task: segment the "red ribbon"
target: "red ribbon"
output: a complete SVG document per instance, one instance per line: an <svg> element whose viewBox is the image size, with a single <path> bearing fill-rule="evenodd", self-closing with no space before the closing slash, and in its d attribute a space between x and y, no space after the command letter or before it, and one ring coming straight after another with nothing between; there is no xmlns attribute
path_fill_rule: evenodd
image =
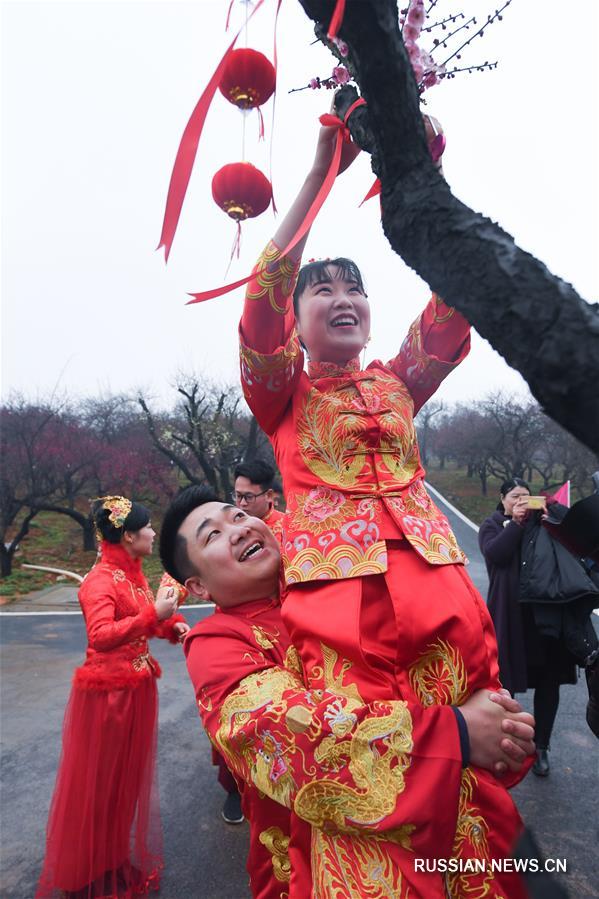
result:
<svg viewBox="0 0 599 899"><path fill-rule="evenodd" d="M307 213L306 217L286 247L282 250L280 257L286 256L298 243L305 235L311 227L317 215L329 194L339 170L343 142L350 141L350 134L346 124L351 114L358 106L365 105L365 101L360 98L351 105L346 114L343 121L332 114L325 114L320 117L320 122L326 127L332 127L337 129L335 146L329 168L321 186ZM266 264L238 281L211 290L189 294L194 298L188 304L200 303L225 294L234 290L246 284L260 273L266 269Z"/></svg>
<svg viewBox="0 0 599 899"><path fill-rule="evenodd" d="M445 151L446 141L444 134L438 133L429 144L429 150L432 160L436 164ZM381 193L381 181L377 178L362 201L359 205L360 206L373 197Z"/></svg>
<svg viewBox="0 0 599 899"><path fill-rule="evenodd" d="M360 207L367 201L373 197L381 193L381 184L380 179L376 178L368 192L363 199L359 205Z"/></svg>
<svg viewBox="0 0 599 899"><path fill-rule="evenodd" d="M220 81L229 55L246 23L244 23L227 49L192 113L183 133L171 175L160 241L157 249L165 247L165 262L168 260L195 159L200 138L208 111ZM252 17L265 0L258 0L248 19Z"/></svg>
<svg viewBox="0 0 599 899"><path fill-rule="evenodd" d="M331 21L328 29L327 36L330 40L337 36L338 31L341 26L345 10L345 0L337 0Z"/></svg>

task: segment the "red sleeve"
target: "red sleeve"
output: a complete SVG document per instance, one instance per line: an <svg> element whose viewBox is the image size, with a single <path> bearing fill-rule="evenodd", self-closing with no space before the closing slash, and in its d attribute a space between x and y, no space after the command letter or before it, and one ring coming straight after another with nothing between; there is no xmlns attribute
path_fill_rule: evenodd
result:
<svg viewBox="0 0 599 899"><path fill-rule="evenodd" d="M240 358L242 389L246 400L264 431L271 435L288 404L303 369L303 353L296 334L292 297L299 264L280 256L280 250L271 241L254 267L255 276L248 286L240 327Z"/></svg>
<svg viewBox="0 0 599 899"><path fill-rule="evenodd" d="M149 603L136 615L116 620L115 614L116 604L116 586L110 573L99 572L93 578L82 584L79 593L79 598L86 624L89 646L96 651L108 651L143 636L152 636L156 633L158 621L154 605Z"/></svg>
<svg viewBox="0 0 599 899"><path fill-rule="evenodd" d="M177 644L179 641L179 634L172 629L174 625L179 622L186 623L184 616L179 613L177 613L167 619L158 622L156 630L156 636L163 639L167 639L170 643Z"/></svg>
<svg viewBox="0 0 599 899"><path fill-rule="evenodd" d="M423 816L427 822L420 838L429 844L432 836L441 858L450 852L455 832L462 765L458 726L450 706L424 707L402 701L384 701L365 705L348 690L347 695L307 691L296 674L285 668L268 662L261 650L241 635L192 634L185 644L188 667L203 723L213 743L237 775L314 826L349 833L396 832L396 837L415 847Z"/></svg>
<svg viewBox="0 0 599 899"><path fill-rule="evenodd" d="M464 317L456 310L447 305L434 294L422 313L412 324L397 356L388 363L388 367L406 384L414 401L414 415L434 393L448 374L466 357L470 348L470 326Z"/></svg>

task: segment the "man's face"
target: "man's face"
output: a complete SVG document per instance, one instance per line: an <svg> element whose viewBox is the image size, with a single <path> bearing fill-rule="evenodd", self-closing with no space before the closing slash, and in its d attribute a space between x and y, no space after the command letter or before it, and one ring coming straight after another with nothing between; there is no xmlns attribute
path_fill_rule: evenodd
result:
<svg viewBox="0 0 599 899"><path fill-rule="evenodd" d="M179 535L186 540L189 562L196 573L185 581L185 585L190 592L205 600L211 599L222 608L232 607L253 600L275 595L278 589L279 558L279 546L269 528L261 519L249 516L239 508L219 502L211 502L198 507L185 520L179 530Z"/></svg>
<svg viewBox="0 0 599 899"><path fill-rule="evenodd" d="M235 481L234 489L236 506L243 510L249 515L263 519L267 516L272 506L273 500L273 493L272 489L264 491L261 485L254 484L248 478L240 476Z"/></svg>

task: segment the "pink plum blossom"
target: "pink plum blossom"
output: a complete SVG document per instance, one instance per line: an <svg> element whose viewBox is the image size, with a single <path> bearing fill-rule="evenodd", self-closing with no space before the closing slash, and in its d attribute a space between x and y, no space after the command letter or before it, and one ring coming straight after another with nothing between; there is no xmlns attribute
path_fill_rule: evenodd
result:
<svg viewBox="0 0 599 899"><path fill-rule="evenodd" d="M337 48L339 52L342 57L347 57L349 52L347 44L344 41L337 37L333 37L333 42Z"/></svg>
<svg viewBox="0 0 599 899"><path fill-rule="evenodd" d="M425 13L423 0L412 0L407 16L407 22L418 29L419 33L425 19Z"/></svg>
<svg viewBox="0 0 599 899"><path fill-rule="evenodd" d="M332 73L332 77L336 83L340 85L348 83L351 79L351 75L345 66L338 66L333 69Z"/></svg>

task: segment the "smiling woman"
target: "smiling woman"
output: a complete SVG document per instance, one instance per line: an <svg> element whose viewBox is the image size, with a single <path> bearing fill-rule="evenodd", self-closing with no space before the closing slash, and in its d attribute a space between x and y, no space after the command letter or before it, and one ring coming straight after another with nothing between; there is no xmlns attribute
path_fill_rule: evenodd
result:
<svg viewBox="0 0 599 899"><path fill-rule="evenodd" d="M469 322L435 295L412 325L397 354L387 365L377 360L361 371L359 355L370 333L370 310L360 271L353 261L342 257L299 266L304 239L283 257L280 247L287 247L319 194L333 154L335 128L321 128L314 162L292 207L260 259L248 288L240 329L242 385L247 402L271 440L285 486L287 506L282 545L286 593L281 616L303 663L308 689L349 692L368 703L392 698L405 701L414 729L423 717L432 722L429 734L450 748L473 724L468 700L487 701L488 691L499 689L492 623L483 601L463 570L464 557L446 520L425 491L413 417L446 377L466 356L470 347ZM492 855L508 856L519 831L519 818L505 790L491 772L505 772L513 747L502 745L502 755L487 770L472 730L471 759L477 774L467 799L485 811L484 826ZM427 778L411 778L411 791L419 793L423 820L407 820L417 853L453 854L457 810L464 800L459 770L444 772L445 814L438 816L438 802L426 799ZM418 885L396 848L389 844L385 864L419 895L441 895L441 884ZM489 889L515 898L524 895L517 877L497 875L494 884L469 882L468 890ZM349 166L359 151L352 143L343 143L340 171ZM356 881L356 895L367 895L370 884ZM462 855L476 855L476 847L459 845ZM304 371L304 349L309 367Z"/></svg>

